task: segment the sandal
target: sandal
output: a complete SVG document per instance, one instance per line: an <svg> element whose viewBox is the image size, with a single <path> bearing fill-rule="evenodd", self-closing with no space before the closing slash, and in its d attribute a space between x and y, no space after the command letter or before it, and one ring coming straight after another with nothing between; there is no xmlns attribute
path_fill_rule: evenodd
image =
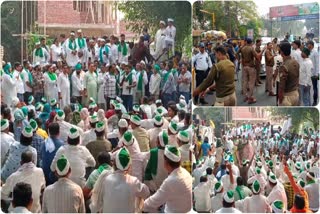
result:
<svg viewBox="0 0 320 214"><path fill-rule="evenodd" d="M249 98L248 100L248 104L252 104L256 103L257 100L254 98Z"/></svg>

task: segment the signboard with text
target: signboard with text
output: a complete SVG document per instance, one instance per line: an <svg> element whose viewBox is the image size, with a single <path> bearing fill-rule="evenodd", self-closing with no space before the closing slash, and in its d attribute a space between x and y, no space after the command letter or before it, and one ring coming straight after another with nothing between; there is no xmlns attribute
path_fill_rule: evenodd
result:
<svg viewBox="0 0 320 214"><path fill-rule="evenodd" d="M282 21L298 20L305 19L319 19L319 4L316 2L312 3L308 3L292 5L281 6L275 7L271 7L269 13L270 19L275 18L281 18Z"/></svg>

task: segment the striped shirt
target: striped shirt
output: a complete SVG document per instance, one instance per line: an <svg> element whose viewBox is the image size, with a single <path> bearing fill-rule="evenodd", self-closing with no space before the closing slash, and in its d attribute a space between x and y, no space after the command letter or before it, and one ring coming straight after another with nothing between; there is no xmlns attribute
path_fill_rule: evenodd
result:
<svg viewBox="0 0 320 214"><path fill-rule="evenodd" d="M61 178L53 184L48 186L44 191L43 196L42 212L45 213L85 213L85 209L84 198L82 190L78 185L67 178Z"/></svg>

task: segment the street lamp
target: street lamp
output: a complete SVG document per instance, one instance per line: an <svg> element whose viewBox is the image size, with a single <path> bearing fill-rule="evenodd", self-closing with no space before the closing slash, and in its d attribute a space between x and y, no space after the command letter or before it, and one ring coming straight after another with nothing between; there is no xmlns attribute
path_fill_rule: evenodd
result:
<svg viewBox="0 0 320 214"><path fill-rule="evenodd" d="M216 28L214 27L215 25L215 14L213 12L209 12L205 10L199 10L202 12L207 14L212 15L212 26L213 28L212 29Z"/></svg>

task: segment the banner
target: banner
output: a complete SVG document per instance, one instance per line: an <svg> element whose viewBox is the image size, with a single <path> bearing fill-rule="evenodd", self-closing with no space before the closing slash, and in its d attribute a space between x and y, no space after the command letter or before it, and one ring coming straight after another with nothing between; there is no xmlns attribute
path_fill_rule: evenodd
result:
<svg viewBox="0 0 320 214"><path fill-rule="evenodd" d="M292 5L281 6L275 7L271 7L269 13L270 19L274 18L287 17L304 16L304 18L299 18L302 19L307 19L316 17L314 16L308 16L314 14L319 14L319 4L316 2L313 3L308 3ZM292 20L296 20L298 19L294 19Z"/></svg>
<svg viewBox="0 0 320 214"><path fill-rule="evenodd" d="M247 32L247 38L249 38L253 39L254 37L254 30L252 29L248 29Z"/></svg>

